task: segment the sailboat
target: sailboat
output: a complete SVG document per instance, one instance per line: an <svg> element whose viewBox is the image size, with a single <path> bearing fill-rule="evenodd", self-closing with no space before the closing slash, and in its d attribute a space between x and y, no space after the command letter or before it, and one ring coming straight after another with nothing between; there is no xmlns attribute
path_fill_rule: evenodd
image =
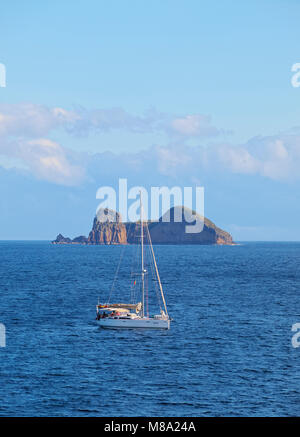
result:
<svg viewBox="0 0 300 437"><path fill-rule="evenodd" d="M142 196L140 191L140 233L141 255L141 271L138 273L141 278L140 284L141 288L142 301L135 303L106 303L102 304L98 302L96 309L97 313L96 318L98 324L101 328L114 329L136 329L140 328L147 329L170 329L170 318L168 314L166 303L156 261L150 234L147 223L143 221L143 215ZM148 240L148 244L150 248L150 252L152 259L153 269L162 303L159 314L151 316L145 311L145 276L147 273L144 263L144 230Z"/></svg>

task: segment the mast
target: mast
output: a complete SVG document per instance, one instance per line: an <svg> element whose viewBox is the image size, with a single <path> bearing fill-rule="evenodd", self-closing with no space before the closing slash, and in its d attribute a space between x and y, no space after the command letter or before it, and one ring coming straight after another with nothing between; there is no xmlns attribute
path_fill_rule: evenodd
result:
<svg viewBox="0 0 300 437"><path fill-rule="evenodd" d="M163 303L165 311L165 313L168 317L168 313L165 299L162 286L158 269L154 252L152 244L152 242L148 226L146 224L146 229L150 247L154 263L156 274L159 285L160 290Z"/></svg>
<svg viewBox="0 0 300 437"><path fill-rule="evenodd" d="M144 317L144 296L145 292L144 281L144 261L143 244L144 246L143 237L143 227L142 208L142 194L140 190L140 211L141 229L141 266L142 270L141 274L142 278L142 317Z"/></svg>

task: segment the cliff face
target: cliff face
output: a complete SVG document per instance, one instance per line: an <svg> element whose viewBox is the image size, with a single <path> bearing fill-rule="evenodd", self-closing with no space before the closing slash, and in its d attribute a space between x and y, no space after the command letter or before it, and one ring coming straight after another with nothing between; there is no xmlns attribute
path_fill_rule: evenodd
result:
<svg viewBox="0 0 300 437"><path fill-rule="evenodd" d="M186 233L186 226L195 225L195 222L191 222L190 218L186 219L192 211L182 207L176 207L169 210L170 219L168 222L164 221L165 215L157 222L148 222L148 226L153 244L198 244L209 245L213 244L222 245L230 245L234 244L231 235L227 232L219 228L208 219L197 216L199 220L204 221L203 230L197 233ZM81 244L108 245L131 244L136 244L140 241L135 230L136 224L132 223L122 223L119 213L105 212L105 216L103 216L103 211L99 217L95 217L92 229L87 238L83 236L78 237L73 240L64 237L60 234L53 243L56 244ZM181 215L181 221L177 222L178 214Z"/></svg>
<svg viewBox="0 0 300 437"><path fill-rule="evenodd" d="M190 224L188 223L177 223L153 223L149 224L149 230L153 244L220 244L218 245L227 244L234 244L230 234L216 227L217 226L212 227L206 222L201 232L197 233L185 233L185 226Z"/></svg>
<svg viewBox="0 0 300 437"><path fill-rule="evenodd" d="M127 236L126 225L119 222L112 222L108 221L103 223L98 221L97 216L94 220L93 227L89 235L88 240L88 244L104 244L108 245L115 244L127 244Z"/></svg>
<svg viewBox="0 0 300 437"><path fill-rule="evenodd" d="M188 227L192 227L189 229L196 229L196 220L192 221L193 211L183 207L173 207L157 222L149 222L148 226L151 238L153 244L218 244L220 245L225 244L230 245L234 243L230 234L214 225L214 223L207 219L197 215L198 225L203 225L203 229L199 232L191 233L187 232Z"/></svg>

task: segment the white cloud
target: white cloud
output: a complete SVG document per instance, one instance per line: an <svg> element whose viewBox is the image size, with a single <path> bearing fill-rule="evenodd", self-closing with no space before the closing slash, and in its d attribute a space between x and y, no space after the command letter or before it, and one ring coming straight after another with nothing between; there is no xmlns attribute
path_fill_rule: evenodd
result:
<svg viewBox="0 0 300 437"><path fill-rule="evenodd" d="M22 161L26 168L30 170L37 178L49 181L54 183L66 185L78 185L84 178L85 174L84 165L78 162L78 158L71 151L48 139L42 138L31 140L15 140L9 143L0 142L0 153L11 158L16 158Z"/></svg>
<svg viewBox="0 0 300 437"><path fill-rule="evenodd" d="M292 180L300 178L300 135L279 135L271 137L257 137L252 139L248 142L240 145L235 145L226 143L212 144L205 146L194 147L176 144L171 146L163 147L159 147L152 151L156 157L159 171L163 174L180 176L183 174L196 178L204 172L210 172L217 176L223 172L239 174L258 175L271 179L285 181Z"/></svg>
<svg viewBox="0 0 300 437"><path fill-rule="evenodd" d="M173 119L170 124L172 129L178 134L185 136L201 136L205 137L218 135L221 131L212 125L211 124L211 119L209 116L198 114L193 115L188 115L184 117L178 118Z"/></svg>
<svg viewBox="0 0 300 437"><path fill-rule="evenodd" d="M246 147L242 146L238 146L223 144L214 147L213 149L215 153L215 159L219 161L223 167L230 171L234 173L244 173L248 174L255 173L259 170L260 162L248 151Z"/></svg>
<svg viewBox="0 0 300 437"><path fill-rule="evenodd" d="M261 175L276 180L289 180L298 179L300 176L300 135L288 135L282 134L280 135L265 137L257 137L252 139L244 146L259 163L259 165L256 172Z"/></svg>
<svg viewBox="0 0 300 437"><path fill-rule="evenodd" d="M0 136L27 137L38 137L47 135L52 131L59 128L63 129L74 135L87 135L91 132L109 132L115 130L120 130L133 133L163 133L169 136L179 135L181 138L186 137L209 137L218 135L221 131L212 125L210 117L200 114L178 117L156 111L154 108L147 111L142 115L137 115L131 114L123 109L118 107L114 108L98 109L89 110L84 108L78 108L71 111L58 107L50 108L46 106L29 103L20 103L18 104L0 104Z"/></svg>
<svg viewBox="0 0 300 437"><path fill-rule="evenodd" d="M177 146L176 150L169 147L157 147L155 150L156 160L157 158L158 169L162 174L166 175L170 175L174 176L178 170L178 167L185 167L189 165L192 158L186 153L185 149L179 148Z"/></svg>
<svg viewBox="0 0 300 437"><path fill-rule="evenodd" d="M15 137L37 137L48 134L52 130L76 122L78 115L72 111L67 111L61 108L49 108L45 106L28 103L21 103L19 104L0 104L0 136Z"/></svg>

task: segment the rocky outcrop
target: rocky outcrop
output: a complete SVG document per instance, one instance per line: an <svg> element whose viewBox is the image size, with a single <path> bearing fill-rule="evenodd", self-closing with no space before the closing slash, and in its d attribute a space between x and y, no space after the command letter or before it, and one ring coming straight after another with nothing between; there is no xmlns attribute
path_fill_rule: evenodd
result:
<svg viewBox="0 0 300 437"><path fill-rule="evenodd" d="M181 223L172 222L168 223L153 223L149 224L149 230L153 244L199 244L208 245L212 244L225 245L231 245L233 242L231 235L217 227L213 223L206 219L205 218L203 229L200 233L189 233L185 232L185 227L190 225L190 223L181 222Z"/></svg>
<svg viewBox="0 0 300 437"><path fill-rule="evenodd" d="M151 238L153 244L198 244L209 245L213 244L224 245L230 245L234 244L231 235L227 232L217 227L214 223L207 219L184 207L173 207L157 222L148 222L148 226ZM128 243L135 243L136 239L134 233L128 233ZM200 232L191 232L194 230L198 230L199 228ZM192 219L196 216L196 220Z"/></svg>
<svg viewBox="0 0 300 437"><path fill-rule="evenodd" d="M88 244L103 244L107 245L116 244L127 244L127 234L126 225L119 222L112 222L108 221L104 222L99 222L96 216L95 217L92 230L91 231L88 238Z"/></svg>
<svg viewBox="0 0 300 437"><path fill-rule="evenodd" d="M87 244L88 242L88 238L84 236L80 236L73 239L73 240L67 237L63 237L63 235L61 234L59 234L56 239L57 240L52 241L52 244Z"/></svg>
<svg viewBox="0 0 300 437"><path fill-rule="evenodd" d="M52 241L53 244L69 244L73 241L69 238L65 238L62 234L59 234L56 239L57 240Z"/></svg>
<svg viewBox="0 0 300 437"><path fill-rule="evenodd" d="M229 233L219 228L211 221L198 215L195 216L193 212L184 207L176 207L171 209L157 222L148 222L148 226L153 244L195 244L210 245L214 244L221 245L230 245L234 244L232 237ZM139 243L139 233L140 225L137 223L122 223L120 215L113 211L107 210L103 210L95 217L92 229L87 238L83 236L78 237L73 240L64 237L60 234L53 243L56 244L77 244L108 245L133 244ZM194 226L203 224L202 231L191 233L187 232L187 226ZM191 221L192 216L197 220Z"/></svg>
<svg viewBox="0 0 300 437"><path fill-rule="evenodd" d="M74 238L72 241L73 244L87 244L88 242L88 238L84 236L81 236Z"/></svg>

